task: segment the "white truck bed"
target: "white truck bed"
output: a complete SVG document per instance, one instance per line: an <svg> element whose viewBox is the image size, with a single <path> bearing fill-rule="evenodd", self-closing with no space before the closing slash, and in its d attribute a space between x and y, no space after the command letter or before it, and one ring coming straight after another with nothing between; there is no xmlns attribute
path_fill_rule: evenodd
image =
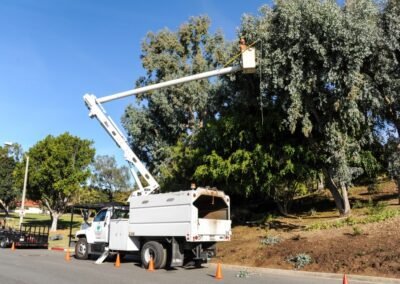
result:
<svg viewBox="0 0 400 284"><path fill-rule="evenodd" d="M195 190L143 196L130 197L129 226L129 235L137 237L154 236L164 236L185 237L187 241L222 241L230 239L231 229L229 198L223 192L204 188L199 188Z"/></svg>

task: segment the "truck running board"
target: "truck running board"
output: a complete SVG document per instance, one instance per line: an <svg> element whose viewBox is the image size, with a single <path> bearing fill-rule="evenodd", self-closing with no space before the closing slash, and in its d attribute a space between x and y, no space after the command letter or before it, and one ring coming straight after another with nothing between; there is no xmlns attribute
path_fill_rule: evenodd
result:
<svg viewBox="0 0 400 284"><path fill-rule="evenodd" d="M105 248L104 252L102 254L95 262L95 264L102 264L103 262L108 256L110 252L108 248Z"/></svg>

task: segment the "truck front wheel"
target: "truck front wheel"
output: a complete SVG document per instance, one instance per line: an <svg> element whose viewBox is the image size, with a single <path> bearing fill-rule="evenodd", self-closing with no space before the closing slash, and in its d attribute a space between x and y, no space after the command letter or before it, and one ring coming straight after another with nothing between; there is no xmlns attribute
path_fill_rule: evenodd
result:
<svg viewBox="0 0 400 284"><path fill-rule="evenodd" d="M161 269L165 267L166 265L167 259L167 255L166 248L162 247L164 246L158 242L154 241L147 241L143 246L141 250L141 257L142 265L147 268L150 262L151 257L153 260L155 270L156 269Z"/></svg>
<svg viewBox="0 0 400 284"><path fill-rule="evenodd" d="M8 240L6 238L2 238L0 241L0 246L1 248L5 248L8 247Z"/></svg>
<svg viewBox="0 0 400 284"><path fill-rule="evenodd" d="M84 259L84 260L88 259L88 244L86 238L79 238L75 246L75 257L78 259Z"/></svg>

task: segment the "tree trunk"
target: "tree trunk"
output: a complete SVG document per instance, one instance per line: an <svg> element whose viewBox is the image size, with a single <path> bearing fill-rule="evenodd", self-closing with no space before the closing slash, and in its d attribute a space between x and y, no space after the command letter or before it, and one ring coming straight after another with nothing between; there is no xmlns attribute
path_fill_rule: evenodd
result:
<svg viewBox="0 0 400 284"><path fill-rule="evenodd" d="M8 216L9 215L8 206L5 206L7 205L3 202L4 201L0 199L0 205L4 210L5 212L5 216Z"/></svg>
<svg viewBox="0 0 400 284"><path fill-rule="evenodd" d="M347 186L342 186L342 195L340 194L338 186L336 185L331 177L327 175L326 177L326 181L328 189L331 193L334 199L337 208L341 216L347 216L351 214L350 204L349 203L347 191Z"/></svg>
<svg viewBox="0 0 400 284"><path fill-rule="evenodd" d="M395 179L395 183L397 187L398 193L398 203L400 206L400 177L398 177Z"/></svg>
<svg viewBox="0 0 400 284"><path fill-rule="evenodd" d="M350 215L351 211L350 206L348 195L348 186L346 184L342 183L341 187L342 193L342 199L344 206L344 216Z"/></svg>
<svg viewBox="0 0 400 284"><path fill-rule="evenodd" d="M317 185L317 189L318 191L322 191L324 188L324 175L322 174L318 174Z"/></svg>
<svg viewBox="0 0 400 284"><path fill-rule="evenodd" d="M58 220L61 215L62 214L57 213L53 211L52 213L51 211L51 218L52 222L50 230L50 232L55 232L57 229Z"/></svg>
<svg viewBox="0 0 400 284"><path fill-rule="evenodd" d="M279 213L283 216L288 217L290 216L288 212L288 207L286 203L284 201L283 204L279 201L276 201L276 202L278 209Z"/></svg>
<svg viewBox="0 0 400 284"><path fill-rule="evenodd" d="M62 212L58 212L52 209L48 200L44 198L44 203L48 210L49 210L51 219L51 225L50 232L55 232L57 229L58 220L59 218L62 214Z"/></svg>

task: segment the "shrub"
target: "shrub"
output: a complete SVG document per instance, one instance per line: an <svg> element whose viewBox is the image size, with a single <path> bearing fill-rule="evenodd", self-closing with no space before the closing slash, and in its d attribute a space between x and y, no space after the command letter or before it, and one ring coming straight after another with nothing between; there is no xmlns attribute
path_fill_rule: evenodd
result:
<svg viewBox="0 0 400 284"><path fill-rule="evenodd" d="M361 228L357 226L353 226L352 229L353 227L353 236L355 236L362 235L363 233L362 229Z"/></svg>
<svg viewBox="0 0 400 284"><path fill-rule="evenodd" d="M380 190L380 189L377 183L373 183L373 184L368 185L367 190L369 194L375 194L379 192Z"/></svg>
<svg viewBox="0 0 400 284"><path fill-rule="evenodd" d="M362 201L358 200L353 204L353 208L355 209L360 208L364 208L366 206Z"/></svg>
<svg viewBox="0 0 400 284"><path fill-rule="evenodd" d="M312 257L309 255L305 253L301 253L294 256L289 256L287 259L287 261L293 264L296 269L300 269L309 264L312 263Z"/></svg>
<svg viewBox="0 0 400 284"><path fill-rule="evenodd" d="M277 217L276 215L269 213L268 213L266 217L265 215L264 223L267 223L275 220Z"/></svg>
<svg viewBox="0 0 400 284"><path fill-rule="evenodd" d="M383 202L379 202L375 203L370 199L367 206L368 210L368 214L371 215L376 215L382 213L387 205Z"/></svg>
<svg viewBox="0 0 400 284"><path fill-rule="evenodd" d="M282 240L277 236L267 236L260 240L260 241L262 245L273 245L278 243Z"/></svg>
<svg viewBox="0 0 400 284"><path fill-rule="evenodd" d="M240 271L236 274L237 279L238 278L249 278L250 274L247 270L242 270Z"/></svg>
<svg viewBox="0 0 400 284"><path fill-rule="evenodd" d="M310 216L315 216L317 213L316 209L312 208L311 208L307 215Z"/></svg>

